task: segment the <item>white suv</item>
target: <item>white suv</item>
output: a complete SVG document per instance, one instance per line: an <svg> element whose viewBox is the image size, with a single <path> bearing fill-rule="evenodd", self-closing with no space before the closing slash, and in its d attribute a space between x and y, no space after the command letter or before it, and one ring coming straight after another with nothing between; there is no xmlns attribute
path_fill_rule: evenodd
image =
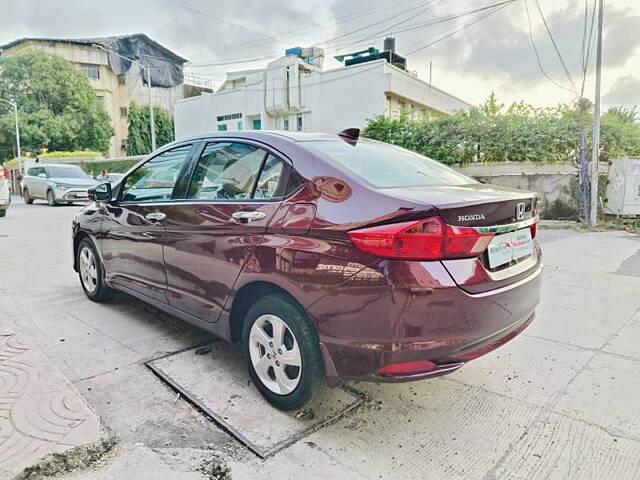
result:
<svg viewBox="0 0 640 480"><path fill-rule="evenodd" d="M30 167L22 181L22 193L25 203L30 204L36 199L46 200L52 207L61 203L71 203L75 201L88 201L87 190L99 183L87 174L83 169L76 165L62 164L44 164Z"/></svg>
<svg viewBox="0 0 640 480"><path fill-rule="evenodd" d="M10 181L9 172L6 168L0 165L0 217L4 217L11 202L11 185Z"/></svg>

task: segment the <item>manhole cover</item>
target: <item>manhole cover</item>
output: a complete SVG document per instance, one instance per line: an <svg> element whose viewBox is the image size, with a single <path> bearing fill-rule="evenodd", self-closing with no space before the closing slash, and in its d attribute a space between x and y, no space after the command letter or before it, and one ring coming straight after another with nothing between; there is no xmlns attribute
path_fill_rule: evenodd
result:
<svg viewBox="0 0 640 480"><path fill-rule="evenodd" d="M147 366L222 427L262 458L272 455L328 423L337 419L360 404L362 400L344 389L331 389L321 403L314 405L311 411L283 412L274 408L264 400L250 380L241 354L231 346L223 342L216 342L209 345L211 352L204 355L198 355L195 348L167 356L148 362Z"/></svg>

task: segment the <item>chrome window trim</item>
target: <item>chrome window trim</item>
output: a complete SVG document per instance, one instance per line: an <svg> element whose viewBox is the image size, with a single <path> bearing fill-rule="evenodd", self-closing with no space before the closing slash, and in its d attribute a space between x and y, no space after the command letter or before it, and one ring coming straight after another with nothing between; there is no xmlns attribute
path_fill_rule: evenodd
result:
<svg viewBox="0 0 640 480"><path fill-rule="evenodd" d="M498 234L513 231L531 226L539 221L539 217L536 214L536 216L528 219L504 225L488 226L473 227L477 232L483 234L494 233Z"/></svg>

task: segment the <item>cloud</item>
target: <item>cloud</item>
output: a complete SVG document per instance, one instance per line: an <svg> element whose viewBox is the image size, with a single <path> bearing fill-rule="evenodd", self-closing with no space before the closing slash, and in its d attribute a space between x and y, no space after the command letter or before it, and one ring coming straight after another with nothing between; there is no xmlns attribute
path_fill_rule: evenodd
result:
<svg viewBox="0 0 640 480"><path fill-rule="evenodd" d="M627 106L640 105L640 79L630 74L619 78L615 81L605 95L603 95L602 100L606 107L618 105Z"/></svg>
<svg viewBox="0 0 640 480"><path fill-rule="evenodd" d="M437 60L440 65L456 71L502 81L502 88L508 89L521 88L547 81L540 71L531 42L524 2L517 2L453 37L422 51L419 55ZM640 15L635 15L631 10L609 6L606 13L603 61L605 67L610 68L622 66L640 49L640 36L636 33L640 22ZM581 76L581 48L584 19L581 1L572 0L564 8L551 12L543 11L561 53L575 82L578 83ZM544 70L558 82L568 86L568 81L547 34L534 2L529 0L529 10L532 20L534 39L539 52ZM595 46L591 52L591 68L595 54ZM462 26L469 19L461 19L457 26Z"/></svg>

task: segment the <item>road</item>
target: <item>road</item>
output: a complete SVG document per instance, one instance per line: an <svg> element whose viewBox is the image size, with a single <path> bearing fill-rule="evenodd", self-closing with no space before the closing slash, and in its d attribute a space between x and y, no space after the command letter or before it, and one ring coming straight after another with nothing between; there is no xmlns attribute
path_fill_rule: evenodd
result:
<svg viewBox="0 0 640 480"><path fill-rule="evenodd" d="M192 479L206 478L197 469L213 457L229 466L234 479L254 478L479 479L640 479L640 238L624 232L581 233L567 230L541 230L539 235L545 254L543 300L533 324L514 341L449 376L417 383L396 385L356 384L355 388L367 394L367 402L350 415L324 427L264 461L258 458L177 396L143 365L150 359L208 341L210 336L121 294L104 306L86 301L71 265L70 222L78 206L51 208L39 203L28 207L16 198L6 218L0 220L0 317L10 318L80 393L118 440L118 447L90 469L71 472L60 478L71 479L135 478ZM0 404L0 441L3 432Z"/></svg>

